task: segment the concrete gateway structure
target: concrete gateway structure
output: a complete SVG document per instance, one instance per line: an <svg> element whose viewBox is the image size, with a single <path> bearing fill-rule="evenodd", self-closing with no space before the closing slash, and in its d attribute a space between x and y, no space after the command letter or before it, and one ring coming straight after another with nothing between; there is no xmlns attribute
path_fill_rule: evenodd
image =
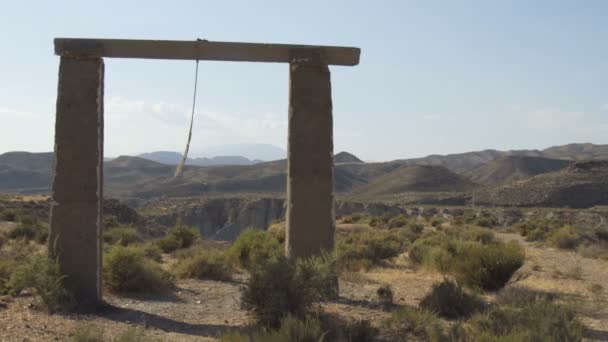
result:
<svg viewBox="0 0 608 342"><path fill-rule="evenodd" d="M103 137L104 57L123 58L168 59L290 63L288 143L287 226L286 254L296 257L310 256L334 248L335 226L333 188L333 129L331 87L329 65L355 66L359 63L360 49L348 47L194 41L119 40L105 39L69 39L57 38L55 42L55 52L60 58L55 136L55 160L50 225L50 254L59 259L62 272L66 275L65 283L80 305L93 307L102 301L101 287L103 171Z"/></svg>

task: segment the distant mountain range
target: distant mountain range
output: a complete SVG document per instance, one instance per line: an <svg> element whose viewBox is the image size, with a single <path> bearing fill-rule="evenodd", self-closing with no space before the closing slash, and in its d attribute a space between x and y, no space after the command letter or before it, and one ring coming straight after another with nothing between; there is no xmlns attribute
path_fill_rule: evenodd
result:
<svg viewBox="0 0 608 342"><path fill-rule="evenodd" d="M442 156L438 155L380 163L365 163L347 151L335 154L334 182L336 194L363 200L371 199L396 200L412 203L431 203L441 195L441 203L463 203L470 201L481 204L582 206L608 204L608 167L601 162L588 162L595 160L608 160L608 145L572 144L539 150L501 151L489 150ZM263 162L242 157L192 158L180 176L174 180L173 173L181 154L173 152L156 152L135 157L123 156L104 162L105 191L110 196L121 198L148 199L162 196L171 197L200 196L211 194L261 193L283 195L285 191L287 163L285 159ZM53 153L10 152L0 155L0 191L32 193L50 192ZM217 163L203 166L195 165L198 159L202 163ZM418 194L413 197L405 194Z"/></svg>
<svg viewBox="0 0 608 342"><path fill-rule="evenodd" d="M198 158L187 158L186 165L208 166L229 165L250 165L262 162L262 160L251 160L242 156L217 156L209 158L204 157ZM158 162L163 164L172 165L176 165L182 160L182 154L176 152L164 151L159 151L155 152L145 153L137 155L137 157Z"/></svg>

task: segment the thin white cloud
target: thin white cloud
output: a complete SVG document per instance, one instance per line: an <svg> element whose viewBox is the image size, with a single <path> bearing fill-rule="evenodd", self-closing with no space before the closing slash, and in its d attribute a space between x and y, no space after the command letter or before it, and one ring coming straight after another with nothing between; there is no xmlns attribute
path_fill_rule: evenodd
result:
<svg viewBox="0 0 608 342"><path fill-rule="evenodd" d="M23 118L30 117L34 116L33 112L16 109L10 108L0 107L0 117L9 117L14 118L12 117Z"/></svg>
<svg viewBox="0 0 608 342"><path fill-rule="evenodd" d="M601 108L602 110L607 111L608 111L608 103L607 103L601 106Z"/></svg>
<svg viewBox="0 0 608 342"><path fill-rule="evenodd" d="M538 109L533 111L523 112L526 122L531 128L544 129L557 129L575 126L575 125L580 124L585 115L583 112L571 111L564 111L556 109Z"/></svg>
<svg viewBox="0 0 608 342"><path fill-rule="evenodd" d="M115 155L156 149L169 150L181 150L186 138L190 117L190 106L160 101L154 102L113 97L107 100L105 105L108 149L109 153ZM279 146L284 146L287 138L287 115L272 113L228 113L212 111L205 108L198 108L195 114L192 151L202 146L241 143L267 143Z"/></svg>

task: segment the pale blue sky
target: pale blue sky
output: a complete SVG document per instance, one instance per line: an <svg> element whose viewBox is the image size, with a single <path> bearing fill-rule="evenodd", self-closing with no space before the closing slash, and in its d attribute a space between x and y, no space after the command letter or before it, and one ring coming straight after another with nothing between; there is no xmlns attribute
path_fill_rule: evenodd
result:
<svg viewBox="0 0 608 342"><path fill-rule="evenodd" d="M53 53L53 37L141 38L190 40L198 37L212 40L357 46L362 49L361 64L355 67L332 67L335 151L348 150L367 160L383 160L493 148L498 149L540 148L574 142L608 143L608 1L352 1L0 1L0 153L11 150L52 151L58 59ZM113 156L157 150L183 150L195 62L106 59L106 155ZM200 62L199 104L192 151L217 144L258 142L286 146L288 66L278 64Z"/></svg>

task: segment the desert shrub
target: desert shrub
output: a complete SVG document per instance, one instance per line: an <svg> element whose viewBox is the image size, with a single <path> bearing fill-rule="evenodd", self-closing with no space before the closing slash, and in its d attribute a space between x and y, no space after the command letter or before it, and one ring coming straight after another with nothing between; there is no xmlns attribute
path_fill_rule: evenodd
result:
<svg viewBox="0 0 608 342"><path fill-rule="evenodd" d="M381 286L377 289L376 294L378 298L378 300L383 306L388 307L392 305L393 303L393 292L391 287L387 284Z"/></svg>
<svg viewBox="0 0 608 342"><path fill-rule="evenodd" d="M352 342L364 342L375 341L380 331L372 325L369 320L362 319L354 320L348 320L336 314L331 314L321 313L319 316L321 323L322 330L325 331L323 341Z"/></svg>
<svg viewBox="0 0 608 342"><path fill-rule="evenodd" d="M473 241L478 242L483 244L487 244L491 243L495 241L494 233L490 230L486 228L474 227L468 227L462 230L459 234L461 239L469 241Z"/></svg>
<svg viewBox="0 0 608 342"><path fill-rule="evenodd" d="M596 228L593 232L595 236L596 239L603 241L608 242L608 229L600 228Z"/></svg>
<svg viewBox="0 0 608 342"><path fill-rule="evenodd" d="M157 244L161 250L166 253L170 253L178 249L187 248L191 246L199 235L199 231L195 228L191 228L183 225L179 222L170 230L166 236L159 240L157 240Z"/></svg>
<svg viewBox="0 0 608 342"><path fill-rule="evenodd" d="M525 237L527 241L541 241L545 239L547 234L556 226L556 223L548 220L538 219L533 219L520 224L516 226L521 235Z"/></svg>
<svg viewBox="0 0 608 342"><path fill-rule="evenodd" d="M143 249L137 246L125 246L116 245L111 248L104 254L103 271L104 282L109 289L115 292L129 293L146 292L154 293L166 291L174 285L171 276L156 263L146 258Z"/></svg>
<svg viewBox="0 0 608 342"><path fill-rule="evenodd" d="M388 228L399 228L404 227L408 224L409 220L406 216L401 214L390 219L387 224Z"/></svg>
<svg viewBox="0 0 608 342"><path fill-rule="evenodd" d="M516 307L521 307L537 301L543 301L548 302L557 298L557 295L553 293L530 289L529 288L521 287L508 286L499 291L496 295L495 303L501 305L508 305Z"/></svg>
<svg viewBox="0 0 608 342"><path fill-rule="evenodd" d="M11 275L8 285L11 291L18 292L23 289L32 289L34 293L40 301L42 308L48 312L53 312L67 308L73 304L73 298L63 285L63 281L65 276L61 274L58 261L43 254L38 254L31 257L26 263L19 266L15 269Z"/></svg>
<svg viewBox="0 0 608 342"><path fill-rule="evenodd" d="M159 263L162 262L162 251L159 246L153 243L146 243L141 245L141 248L145 257L150 260L152 260Z"/></svg>
<svg viewBox="0 0 608 342"><path fill-rule="evenodd" d="M275 223L269 227L268 232L281 244L285 243L286 237L286 221L281 221L283 222Z"/></svg>
<svg viewBox="0 0 608 342"><path fill-rule="evenodd" d="M428 234L414 241L414 242L410 247L408 252L408 256L411 261L418 264L422 264L428 257L425 258L433 248L438 248L451 251L455 250L454 240L449 238L445 233L439 232L437 233Z"/></svg>
<svg viewBox="0 0 608 342"><path fill-rule="evenodd" d="M382 227L388 224L388 223L392 217L392 215L390 214L383 214L385 215L378 216L374 216L370 218L369 225L372 227Z"/></svg>
<svg viewBox="0 0 608 342"><path fill-rule="evenodd" d="M457 253L457 260L453 263L451 271L458 282L472 288L482 289L488 291L495 291L500 289L505 286L515 272L523 265L525 256L523 248L517 243L513 241L508 243L496 243L485 245L474 243L462 244Z"/></svg>
<svg viewBox="0 0 608 342"><path fill-rule="evenodd" d="M489 217L485 216L486 217L479 217L473 222L478 226L487 228L491 228L497 225L498 225L498 223L497 219L493 217Z"/></svg>
<svg viewBox="0 0 608 342"><path fill-rule="evenodd" d="M495 307L487 312L473 316L461 334L460 340L465 341L581 341L584 333L584 326L576 319L574 311L570 308L551 302L537 301L519 308L507 307Z"/></svg>
<svg viewBox="0 0 608 342"><path fill-rule="evenodd" d="M275 330L261 329L248 333L228 333L221 336L219 341L226 342L284 342L288 341L301 342L316 342L323 341L325 333L318 318L299 319L291 316L287 316L280 321L280 327Z"/></svg>
<svg viewBox="0 0 608 342"><path fill-rule="evenodd" d="M136 229L132 227L119 226L106 230L103 234L103 239L105 243L112 244L119 244L123 246L127 246L136 243L141 242L141 239Z"/></svg>
<svg viewBox="0 0 608 342"><path fill-rule="evenodd" d="M420 303L420 307L426 310L433 312L442 317L449 319L457 319L469 317L474 313L483 309L485 305L483 301L477 296L466 292L454 282L446 279L440 283L433 285L431 292L424 297Z"/></svg>
<svg viewBox="0 0 608 342"><path fill-rule="evenodd" d="M310 263L295 261L280 255L280 257L268 259L263 265L259 265L253 268L250 277L246 283L241 298L241 305L246 310L263 326L275 328L279 326L281 320L288 315L303 319L310 311L314 303L322 299L327 290L320 286L327 286L323 281L329 277L318 278L315 274L314 269L310 267Z"/></svg>
<svg viewBox="0 0 608 342"><path fill-rule="evenodd" d="M367 216L363 214L359 213L354 213L356 214L348 215L342 217L342 223L347 224L352 224L361 222L367 219Z"/></svg>
<svg viewBox="0 0 608 342"><path fill-rule="evenodd" d="M270 232L254 229L245 229L239 236L230 247L228 251L228 255L231 260L238 265L246 269L250 269L271 259L274 259L284 254L284 250L282 245Z"/></svg>
<svg viewBox="0 0 608 342"><path fill-rule="evenodd" d="M580 234L576 230L573 226L566 225L555 231L549 236L549 242L552 246L563 249L574 249L582 242L582 238Z"/></svg>
<svg viewBox="0 0 608 342"><path fill-rule="evenodd" d="M7 237L10 239L23 239L27 241L33 240L41 244L46 243L48 236L48 228L44 227L43 225L36 221L32 222L28 220L25 222L27 223L21 222L7 233Z"/></svg>
<svg viewBox="0 0 608 342"><path fill-rule="evenodd" d="M0 260L0 296L8 293L10 289L8 285L12 274L17 266L15 262L11 260Z"/></svg>
<svg viewBox="0 0 608 342"><path fill-rule="evenodd" d="M605 243L595 243L587 245L580 245L577 250L578 253L584 257L608 260L608 243L604 242Z"/></svg>
<svg viewBox="0 0 608 342"><path fill-rule="evenodd" d="M431 226L437 228L441 226L443 222L444 221L438 218L433 218L431 221Z"/></svg>
<svg viewBox="0 0 608 342"><path fill-rule="evenodd" d="M409 250L408 255L411 261L439 271L446 274L453 274L459 283L469 287L487 290L497 290L503 287L510 279L514 272L522 266L524 261L524 250L515 241L507 244L495 241L493 235L484 228L470 228L466 227L447 232L435 232L427 234L413 243Z"/></svg>
<svg viewBox="0 0 608 342"><path fill-rule="evenodd" d="M0 220L12 222L16 220L17 216L14 210L10 209L5 209L0 212Z"/></svg>
<svg viewBox="0 0 608 342"><path fill-rule="evenodd" d="M432 341L443 341L443 331L438 317L432 312L422 309L415 309L410 307L406 307L397 311L393 312L389 318L383 322L383 331L389 341L407 341L411 340Z"/></svg>
<svg viewBox="0 0 608 342"><path fill-rule="evenodd" d="M214 280L228 280L232 279L233 268L225 252L217 249L206 249L198 248L194 254L186 258L180 258L175 271L178 277L183 278L205 279Z"/></svg>
<svg viewBox="0 0 608 342"><path fill-rule="evenodd" d="M424 226L421 224L415 222L411 222L407 227L412 233L416 235L416 238L418 238L418 235L422 233L424 229Z"/></svg>
<svg viewBox="0 0 608 342"><path fill-rule="evenodd" d="M166 236L156 241L156 245L160 248L163 253L170 253L176 251L177 249L181 248L181 244L179 240L174 236L170 235L166 235Z"/></svg>
<svg viewBox="0 0 608 342"><path fill-rule="evenodd" d="M105 342L104 334L105 335L104 329L98 326L91 324L79 324L74 327L71 335L70 342Z"/></svg>
<svg viewBox="0 0 608 342"><path fill-rule="evenodd" d="M397 256L404 251L408 241L407 230L365 230L352 233L346 236L339 237L337 245L337 255L338 263L341 268L351 270L368 269L373 266L381 264L382 261Z"/></svg>
<svg viewBox="0 0 608 342"><path fill-rule="evenodd" d="M339 274L337 260L334 254L324 254L317 257L304 258L297 260L297 271L298 269L300 279L304 281L317 291L320 299L327 300L337 299L339 295L338 290L338 280Z"/></svg>

